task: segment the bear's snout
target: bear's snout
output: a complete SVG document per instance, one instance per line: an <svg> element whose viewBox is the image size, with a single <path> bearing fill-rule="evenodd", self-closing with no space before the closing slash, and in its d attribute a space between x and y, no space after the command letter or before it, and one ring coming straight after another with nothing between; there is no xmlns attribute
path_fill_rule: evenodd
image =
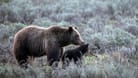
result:
<svg viewBox="0 0 138 78"><path fill-rule="evenodd" d="M82 45L86 43L83 41L77 41L79 42L74 42L75 45Z"/></svg>
<svg viewBox="0 0 138 78"><path fill-rule="evenodd" d="M82 45L86 43L84 42L83 40L80 44Z"/></svg>
<svg viewBox="0 0 138 78"><path fill-rule="evenodd" d="M85 44L84 40L79 40L78 46L79 45L84 45Z"/></svg>

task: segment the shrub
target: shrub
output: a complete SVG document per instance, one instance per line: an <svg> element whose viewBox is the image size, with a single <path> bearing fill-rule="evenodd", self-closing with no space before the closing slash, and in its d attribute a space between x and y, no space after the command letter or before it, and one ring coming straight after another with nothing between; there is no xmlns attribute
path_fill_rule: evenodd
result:
<svg viewBox="0 0 138 78"><path fill-rule="evenodd" d="M135 50L135 44L136 36L133 35L123 30L118 28L114 28L113 30L113 28L108 26L109 27L105 26L107 27L103 28L102 32L95 33L91 33L91 31L93 29L88 28L90 31L86 30L88 29L84 30L83 34L83 38L88 42L91 42L91 47L89 47L93 50L91 51L95 51L91 48L94 48L95 46L97 47L97 51L101 53L107 52L118 51L124 51L121 53L128 53L126 52L131 53L133 53Z"/></svg>
<svg viewBox="0 0 138 78"><path fill-rule="evenodd" d="M108 20L113 18L115 20L119 20L119 21L124 19L124 16L130 18L132 18L128 16L130 16L134 17L137 13L137 9L138 5L136 4L137 2L137 0L115 0L117 1L110 0L106 0L102 1L98 0L97 1L89 0L78 0L74 1L70 0L66 1L62 0L56 1L40 0L42 1L34 0L13 0L11 2L4 4L3 3L0 7L0 15L1 17L0 22L3 23L6 21L13 22L20 22L26 24L31 24L33 23L35 19L43 18L47 18L47 19L52 21L53 22L58 22L65 21L72 24L81 24L79 23L87 24L89 20L93 18L98 16L104 19L104 20ZM79 6L80 5L82 6Z"/></svg>
<svg viewBox="0 0 138 78"><path fill-rule="evenodd" d="M0 8L1 12L0 15L2 16L1 19L1 23L6 22L4 21L16 22L20 22L25 24L32 23L35 18L37 17L36 12L37 14L36 10L37 12L36 8L38 7L34 7L31 2L33 1L28 0L30 1L26 0L17 1L19 0L14 0L10 2L11 3L1 5Z"/></svg>
<svg viewBox="0 0 138 78"><path fill-rule="evenodd" d="M14 34L18 31L20 31L18 30L25 26L25 25L19 23L15 23L15 24L6 25L2 24L0 24L0 55L1 53L0 58L1 58L0 61L2 63L10 63L8 62L13 63L15 63L15 60L13 59L13 55L11 50L13 41Z"/></svg>
<svg viewBox="0 0 138 78"><path fill-rule="evenodd" d="M138 37L138 33L137 35L138 31L138 26L129 26L125 28L126 31L136 36L137 37Z"/></svg>
<svg viewBox="0 0 138 78"><path fill-rule="evenodd" d="M119 77L124 78L137 78L137 67L135 66L131 66L128 64L119 63L113 62L114 61L110 58L106 58L106 60L93 60L89 61L92 63L85 65L87 64L83 64L81 67L77 66L76 65L72 63L67 67L63 69L59 68L52 68L47 66L41 67L31 67L30 65L28 69L23 69L15 65L14 66L12 65L0 65L0 76L4 78L33 78L31 77L35 78L39 77L37 78L121 78Z"/></svg>
<svg viewBox="0 0 138 78"><path fill-rule="evenodd" d="M0 0L0 4L5 3L7 3L11 1L12 0Z"/></svg>
<svg viewBox="0 0 138 78"><path fill-rule="evenodd" d="M118 28L114 28L114 29L111 27L105 27L105 29L103 29L103 32L95 33L96 34L92 34L90 35L89 33L89 40L91 40L91 42L95 42L99 44L107 45L107 44L111 45L124 46L130 46L134 44L134 40L137 38L135 36L129 33L124 31L124 30Z"/></svg>

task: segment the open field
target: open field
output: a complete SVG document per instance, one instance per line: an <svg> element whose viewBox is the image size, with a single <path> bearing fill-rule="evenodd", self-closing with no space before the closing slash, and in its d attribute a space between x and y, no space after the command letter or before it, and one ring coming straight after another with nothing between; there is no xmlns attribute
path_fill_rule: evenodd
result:
<svg viewBox="0 0 138 78"><path fill-rule="evenodd" d="M0 0L0 78L138 78L138 0ZM46 27L57 24L62 26L67 25L74 25L78 26L80 34L85 41L90 44L89 49L91 53L85 55L84 58L83 63L80 67L75 65L72 62L69 67L63 69L60 63L58 68L51 67L47 66L46 57L42 57L38 58L30 65L28 69L23 69L19 67L16 63L15 59L13 56L11 49L12 49L13 39L16 32L30 24L33 24L41 26ZM65 48L65 50L70 49L76 47L72 45ZM94 53L97 57L93 56Z"/></svg>

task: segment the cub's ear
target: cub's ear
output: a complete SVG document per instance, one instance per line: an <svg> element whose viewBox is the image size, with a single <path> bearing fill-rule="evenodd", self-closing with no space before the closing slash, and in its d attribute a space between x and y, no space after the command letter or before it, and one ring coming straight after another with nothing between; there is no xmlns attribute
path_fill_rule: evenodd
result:
<svg viewBox="0 0 138 78"><path fill-rule="evenodd" d="M69 27L68 30L70 34L73 30L73 27Z"/></svg>
<svg viewBox="0 0 138 78"><path fill-rule="evenodd" d="M83 43L85 44L82 44L82 46L88 47L89 46L88 42L87 44Z"/></svg>
<svg viewBox="0 0 138 78"><path fill-rule="evenodd" d="M87 42L86 46L88 47L89 45Z"/></svg>
<svg viewBox="0 0 138 78"><path fill-rule="evenodd" d="M83 44L84 49L85 48L88 48L89 44Z"/></svg>

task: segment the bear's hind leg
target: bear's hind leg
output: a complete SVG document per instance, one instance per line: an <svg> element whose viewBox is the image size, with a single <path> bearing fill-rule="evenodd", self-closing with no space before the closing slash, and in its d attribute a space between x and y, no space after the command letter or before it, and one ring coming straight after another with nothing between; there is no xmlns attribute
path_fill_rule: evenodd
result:
<svg viewBox="0 0 138 78"><path fill-rule="evenodd" d="M17 62L21 67L26 68L27 68L27 63L28 65L27 60L28 59L27 55L23 55L21 56L17 56L16 58Z"/></svg>

